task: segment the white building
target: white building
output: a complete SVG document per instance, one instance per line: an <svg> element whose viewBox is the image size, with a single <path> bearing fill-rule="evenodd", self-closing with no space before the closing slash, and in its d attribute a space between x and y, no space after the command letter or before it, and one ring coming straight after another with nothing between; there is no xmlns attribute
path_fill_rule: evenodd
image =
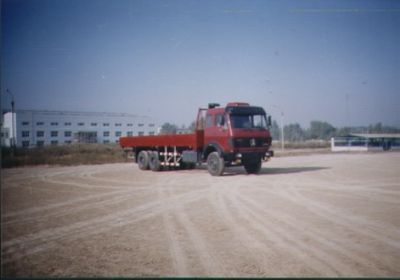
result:
<svg viewBox="0 0 400 280"><path fill-rule="evenodd" d="M12 112L4 114L2 144L10 145L14 136L17 147L30 147L50 145L59 145L70 144L76 142L103 143L118 143L121 136L155 135L158 130L158 125L154 118L121 113L102 113L80 112L58 111L17 110L14 116L15 133L13 132L12 117ZM9 136L8 140L5 136Z"/></svg>

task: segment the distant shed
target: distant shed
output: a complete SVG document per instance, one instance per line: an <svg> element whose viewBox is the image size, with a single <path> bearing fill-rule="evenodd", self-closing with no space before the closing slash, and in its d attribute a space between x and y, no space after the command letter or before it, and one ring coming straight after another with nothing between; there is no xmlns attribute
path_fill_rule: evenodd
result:
<svg viewBox="0 0 400 280"><path fill-rule="evenodd" d="M400 149L400 134L381 134L376 133L372 134L349 134L348 136L332 138L331 141L331 149L333 152L342 151L362 151L379 150L383 150Z"/></svg>

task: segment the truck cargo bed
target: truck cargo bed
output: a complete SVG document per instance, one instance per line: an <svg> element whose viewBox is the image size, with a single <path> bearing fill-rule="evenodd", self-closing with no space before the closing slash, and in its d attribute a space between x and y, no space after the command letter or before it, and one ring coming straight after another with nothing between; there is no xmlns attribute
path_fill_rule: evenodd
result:
<svg viewBox="0 0 400 280"><path fill-rule="evenodd" d="M165 146L174 147L188 147L192 149L197 149L203 146L203 140L202 142L203 135L203 131L197 131L196 133L190 134L165 135L147 136L136 136L120 137L120 144L123 148L148 147L161 147Z"/></svg>

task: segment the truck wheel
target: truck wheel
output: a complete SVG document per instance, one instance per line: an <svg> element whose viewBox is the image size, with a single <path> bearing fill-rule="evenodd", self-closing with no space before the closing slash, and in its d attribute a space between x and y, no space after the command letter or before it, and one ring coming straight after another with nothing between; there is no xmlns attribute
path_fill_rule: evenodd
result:
<svg viewBox="0 0 400 280"><path fill-rule="evenodd" d="M137 161L139 168L139 169L144 170L148 170L149 168L149 155L147 151L140 151L138 155Z"/></svg>
<svg viewBox="0 0 400 280"><path fill-rule="evenodd" d="M149 159L149 166L152 171L160 171L161 169L161 165L159 160L159 156L158 152L150 152Z"/></svg>
<svg viewBox="0 0 400 280"><path fill-rule="evenodd" d="M260 172L262 163L260 159L259 161L256 162L244 163L244 167L247 173L250 174L258 174Z"/></svg>
<svg viewBox="0 0 400 280"><path fill-rule="evenodd" d="M224 159L219 156L218 152L213 152L209 154L207 158L207 166L209 173L213 176L219 176L223 174L225 166Z"/></svg>

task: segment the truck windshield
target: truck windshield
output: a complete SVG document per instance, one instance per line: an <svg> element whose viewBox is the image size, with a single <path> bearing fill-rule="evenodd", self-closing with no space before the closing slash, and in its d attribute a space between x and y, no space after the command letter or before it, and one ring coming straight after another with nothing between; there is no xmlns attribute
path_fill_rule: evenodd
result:
<svg viewBox="0 0 400 280"><path fill-rule="evenodd" d="M265 115L261 114L256 114L258 115L232 115L230 116L231 124L233 128L260 128L265 129L267 128L267 124Z"/></svg>

